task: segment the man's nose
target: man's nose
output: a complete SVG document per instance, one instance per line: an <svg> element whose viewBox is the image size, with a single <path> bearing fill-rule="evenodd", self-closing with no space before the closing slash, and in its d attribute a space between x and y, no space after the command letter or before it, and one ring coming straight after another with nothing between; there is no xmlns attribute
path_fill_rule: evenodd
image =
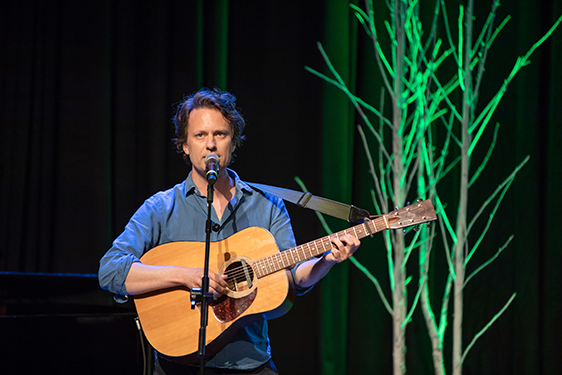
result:
<svg viewBox="0 0 562 375"><path fill-rule="evenodd" d="M215 150L216 146L216 144L215 140L213 136L210 136L207 141L207 148L210 150Z"/></svg>

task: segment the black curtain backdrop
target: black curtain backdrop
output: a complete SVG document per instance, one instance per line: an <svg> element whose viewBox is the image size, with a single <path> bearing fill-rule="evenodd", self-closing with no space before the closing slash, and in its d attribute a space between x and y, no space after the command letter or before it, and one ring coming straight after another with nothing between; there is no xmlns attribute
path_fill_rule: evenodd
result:
<svg viewBox="0 0 562 375"><path fill-rule="evenodd" d="M0 2L0 271L28 273L97 273L98 261L144 199L183 180L189 171L171 146L173 105L202 86L232 90L248 122L245 143L232 166L245 180L298 189L294 176L302 178L311 192L373 210L368 193L373 184L367 173L364 153L353 129L358 122L343 96L304 69L305 65L324 71L324 63L315 45L319 40L334 57L336 66L367 101L377 104L380 81L369 61L368 43L344 1L178 1L44 1L22 0ZM531 159L516 179L474 264L482 264L511 234L516 234L513 242L492 265L465 289L464 347L516 291L516 301L472 349L464 365L464 374L558 374L562 365L561 243L557 221L561 207L558 191L561 173L562 30L558 30L531 58L531 62L512 82L493 120L501 124L498 144L489 167L480 179L472 202L480 202L529 154ZM349 263L336 271L337 277L297 300L291 313L269 323L274 359L282 374L387 374L392 372L392 336L390 319L370 281ZM480 104L489 100L512 69L516 59L534 44L562 13L562 0L502 2L497 19L512 17L490 51ZM408 373L432 374L432 364L426 330L418 310L408 331ZM369 267L389 294L386 257L380 238L364 240L357 258ZM324 235L314 213L288 205L298 243L303 243ZM436 257L431 283L435 298L441 297L445 262ZM492 4L488 1L477 3L477 20L482 23ZM447 1L451 24L455 25L459 1ZM383 2L377 3L380 31L388 15ZM334 288L347 291L327 304L321 301ZM422 1L422 12L431 16L434 2ZM450 373L450 352L445 358ZM335 180L343 174L348 181Z"/></svg>

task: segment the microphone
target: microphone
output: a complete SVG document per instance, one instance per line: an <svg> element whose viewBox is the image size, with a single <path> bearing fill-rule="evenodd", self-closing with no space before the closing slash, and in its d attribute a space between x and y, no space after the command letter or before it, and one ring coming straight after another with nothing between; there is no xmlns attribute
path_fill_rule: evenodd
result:
<svg viewBox="0 0 562 375"><path fill-rule="evenodd" d="M206 175L208 183L213 184L215 183L217 179L220 166L220 160L219 158L216 154L212 153L207 155L205 159L206 171Z"/></svg>

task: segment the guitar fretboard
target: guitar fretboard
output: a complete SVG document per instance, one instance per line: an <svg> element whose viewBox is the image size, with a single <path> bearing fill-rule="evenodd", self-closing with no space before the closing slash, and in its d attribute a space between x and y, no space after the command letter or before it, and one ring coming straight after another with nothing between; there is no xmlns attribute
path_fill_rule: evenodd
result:
<svg viewBox="0 0 562 375"><path fill-rule="evenodd" d="M363 223L333 234L275 254L261 259L255 262L254 267L257 277L260 278L283 269L290 268L298 263L315 257L332 250L333 246L330 238L339 238L345 235L351 235L359 239L366 237L383 230L389 229L389 225L385 215L377 218L373 220L369 220Z"/></svg>

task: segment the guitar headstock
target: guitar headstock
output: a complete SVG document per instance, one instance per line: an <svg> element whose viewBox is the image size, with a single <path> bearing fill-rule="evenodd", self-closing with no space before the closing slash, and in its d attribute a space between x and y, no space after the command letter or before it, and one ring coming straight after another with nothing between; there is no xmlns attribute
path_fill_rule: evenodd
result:
<svg viewBox="0 0 562 375"><path fill-rule="evenodd" d="M389 223L389 228L396 229L417 225L437 220L437 216L432 203L430 199L419 201L415 203L399 209L392 211L386 215Z"/></svg>

